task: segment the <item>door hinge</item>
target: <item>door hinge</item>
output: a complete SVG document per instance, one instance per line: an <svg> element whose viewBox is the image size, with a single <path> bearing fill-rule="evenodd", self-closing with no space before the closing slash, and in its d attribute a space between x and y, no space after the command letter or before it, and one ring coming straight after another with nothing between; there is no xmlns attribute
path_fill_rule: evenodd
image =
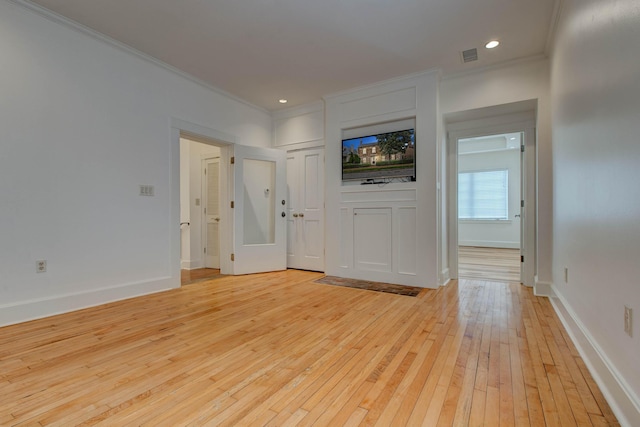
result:
<svg viewBox="0 0 640 427"><path fill-rule="evenodd" d="M521 255L521 262L524 262L524 257L525 256Z"/></svg>
<svg viewBox="0 0 640 427"><path fill-rule="evenodd" d="M235 254L233 253L231 253L230 257L231 261L235 261Z"/></svg>
<svg viewBox="0 0 640 427"><path fill-rule="evenodd" d="M523 145L521 145L521 152L525 152L525 146Z"/></svg>
<svg viewBox="0 0 640 427"><path fill-rule="evenodd" d="M235 157L231 157L230 160L230 164L235 164Z"/></svg>
<svg viewBox="0 0 640 427"><path fill-rule="evenodd" d="M205 167L204 171L204 175L207 175L207 170Z"/></svg>
<svg viewBox="0 0 640 427"><path fill-rule="evenodd" d="M521 207L524 207L524 200L521 200Z"/></svg>
<svg viewBox="0 0 640 427"><path fill-rule="evenodd" d="M206 246L204 249L204 253L206 254Z"/></svg>
<svg viewBox="0 0 640 427"><path fill-rule="evenodd" d="M234 206L234 201L231 201L230 204L230 206L233 210Z"/></svg>

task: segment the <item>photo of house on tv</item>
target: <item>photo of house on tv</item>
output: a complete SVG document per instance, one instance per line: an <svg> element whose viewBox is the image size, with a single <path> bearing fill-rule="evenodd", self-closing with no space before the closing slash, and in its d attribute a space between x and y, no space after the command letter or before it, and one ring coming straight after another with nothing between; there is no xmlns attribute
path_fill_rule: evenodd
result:
<svg viewBox="0 0 640 427"><path fill-rule="evenodd" d="M415 129L409 129L343 140L342 145L342 180L383 181L386 179L401 178L408 181L415 179Z"/></svg>

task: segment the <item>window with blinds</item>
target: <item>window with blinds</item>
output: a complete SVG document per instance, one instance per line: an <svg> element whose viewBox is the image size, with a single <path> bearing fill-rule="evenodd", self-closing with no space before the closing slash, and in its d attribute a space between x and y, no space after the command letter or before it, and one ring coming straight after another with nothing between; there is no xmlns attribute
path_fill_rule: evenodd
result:
<svg viewBox="0 0 640 427"><path fill-rule="evenodd" d="M458 213L459 219L474 220L506 220L509 218L508 213L508 170L492 170L490 171L466 172L460 172L458 175Z"/></svg>

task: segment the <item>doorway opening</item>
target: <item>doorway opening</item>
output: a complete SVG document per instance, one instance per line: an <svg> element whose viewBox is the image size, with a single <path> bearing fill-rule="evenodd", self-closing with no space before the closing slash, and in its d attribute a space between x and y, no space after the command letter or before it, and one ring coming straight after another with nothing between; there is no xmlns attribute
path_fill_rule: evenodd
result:
<svg viewBox="0 0 640 427"><path fill-rule="evenodd" d="M220 213L219 199L221 177L220 176L220 147L202 143L186 137L180 137L180 206L181 220L180 224L181 242L180 260L181 264L181 285L219 276L220 272L220 242L219 229Z"/></svg>
<svg viewBox="0 0 640 427"><path fill-rule="evenodd" d="M221 249L225 245L221 242L222 204L222 198L228 185L227 176L222 174L221 157L225 145L211 141L204 142L199 137L180 135L180 281L182 285L221 277Z"/></svg>
<svg viewBox="0 0 640 427"><path fill-rule="evenodd" d="M521 182L521 156L522 132L509 133L457 139L458 191L458 275L461 278L495 280L513 282L521 282Z"/></svg>
<svg viewBox="0 0 640 427"><path fill-rule="evenodd" d="M536 185L535 102L528 102L457 113L455 119L447 122L447 246L449 279L465 278L517 282L533 287L535 280L536 252Z"/></svg>

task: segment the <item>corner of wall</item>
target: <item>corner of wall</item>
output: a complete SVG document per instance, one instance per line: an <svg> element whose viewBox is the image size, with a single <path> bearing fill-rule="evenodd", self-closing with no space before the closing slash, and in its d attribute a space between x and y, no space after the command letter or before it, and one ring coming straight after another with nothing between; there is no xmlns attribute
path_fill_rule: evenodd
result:
<svg viewBox="0 0 640 427"><path fill-rule="evenodd" d="M554 285L550 282L539 281L537 276L535 276L534 281L534 287L533 291L535 296L547 297L552 298L556 296L554 290Z"/></svg>

